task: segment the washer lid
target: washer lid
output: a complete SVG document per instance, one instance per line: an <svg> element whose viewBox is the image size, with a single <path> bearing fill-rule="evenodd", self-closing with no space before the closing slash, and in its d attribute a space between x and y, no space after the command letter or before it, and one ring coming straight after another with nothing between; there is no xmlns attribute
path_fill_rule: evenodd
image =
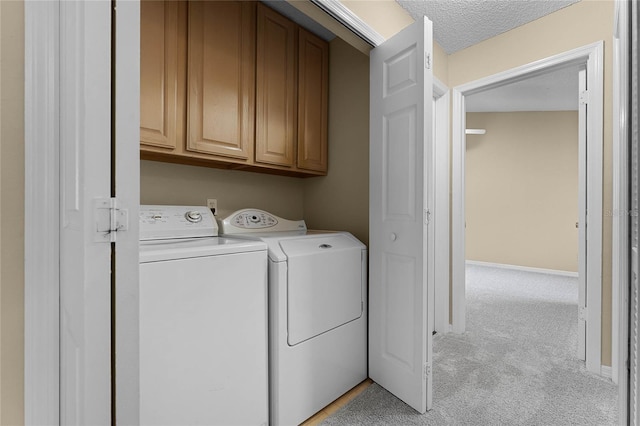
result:
<svg viewBox="0 0 640 426"><path fill-rule="evenodd" d="M263 242L257 241L233 239L218 237L207 237L203 238L173 239L146 241L140 243L140 263L144 263L202 257L243 253L258 251L265 251L265 260L267 246Z"/></svg>

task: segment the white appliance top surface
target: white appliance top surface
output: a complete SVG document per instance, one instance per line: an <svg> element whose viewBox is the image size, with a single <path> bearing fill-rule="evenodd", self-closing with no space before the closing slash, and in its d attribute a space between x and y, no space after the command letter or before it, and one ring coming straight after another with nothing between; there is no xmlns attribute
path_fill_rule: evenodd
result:
<svg viewBox="0 0 640 426"><path fill-rule="evenodd" d="M140 240L143 241L161 239L203 237L210 237L218 235L218 228L217 223L210 209L204 206L180 206L158 205L141 205L139 214L140 230Z"/></svg>
<svg viewBox="0 0 640 426"><path fill-rule="evenodd" d="M140 263L163 261L190 258L225 255L260 251L264 251L268 248L264 242L245 239L238 239L219 237L203 237L199 238L171 239L160 240L142 241L140 244Z"/></svg>
<svg viewBox="0 0 640 426"><path fill-rule="evenodd" d="M226 218L219 220L220 235L249 240L263 241L267 244L269 251L269 258L275 262L286 261L292 254L297 254L298 250L286 250L283 246L283 241L298 240L313 240L303 244L310 247L325 246L321 251L329 249L337 250L356 247L363 250L367 249L358 239L348 232L316 230L307 230L304 220L293 221L284 219L259 209L242 209L233 213Z"/></svg>

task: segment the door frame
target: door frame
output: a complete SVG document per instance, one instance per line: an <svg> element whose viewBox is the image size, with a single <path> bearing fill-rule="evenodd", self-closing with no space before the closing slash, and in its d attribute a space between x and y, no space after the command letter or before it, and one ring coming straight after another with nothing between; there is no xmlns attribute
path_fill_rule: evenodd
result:
<svg viewBox="0 0 640 426"><path fill-rule="evenodd" d="M433 200L433 225L435 245L438 249L433 251L434 282L435 295L434 328L437 333L446 333L451 331L450 323L449 296L450 281L449 266L449 247L450 243L449 222L450 177L449 173L450 167L449 134L450 96L449 88L434 76L433 80L434 116L434 132L432 162L432 175L434 191Z"/></svg>
<svg viewBox="0 0 640 426"><path fill-rule="evenodd" d="M629 76L630 58L628 54L630 41L629 14L630 5L627 1L616 0L614 16L613 53L613 191L612 234L612 379L618 386L619 424L627 424L629 420L628 402L629 376L627 366L629 358L629 305L630 255L629 232L630 202L629 191L630 171L628 162L630 157L629 146L629 107L630 103Z"/></svg>
<svg viewBox="0 0 640 426"><path fill-rule="evenodd" d="M589 88L589 108L587 114L587 151L589 171L586 184L589 189L588 211L598 213L589 216L589 225L586 230L587 246L587 310L586 367L590 371L601 375L601 310L602 266L602 231L603 111L603 42L600 41L464 84L453 88L452 139L453 160L452 167L452 255L451 259L452 275L452 328L454 332L461 333L465 331L466 298L465 291L465 129L466 116L465 97L473 94L492 89L574 64L586 64L588 81L594 83Z"/></svg>

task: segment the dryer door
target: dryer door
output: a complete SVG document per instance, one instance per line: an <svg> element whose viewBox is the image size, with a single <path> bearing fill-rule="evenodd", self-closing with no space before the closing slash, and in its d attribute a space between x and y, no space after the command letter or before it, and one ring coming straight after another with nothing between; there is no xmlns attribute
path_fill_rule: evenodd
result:
<svg viewBox="0 0 640 426"><path fill-rule="evenodd" d="M360 317L363 311L363 290L362 245L345 234L284 240L280 244L288 259L287 312L288 345L293 346Z"/></svg>

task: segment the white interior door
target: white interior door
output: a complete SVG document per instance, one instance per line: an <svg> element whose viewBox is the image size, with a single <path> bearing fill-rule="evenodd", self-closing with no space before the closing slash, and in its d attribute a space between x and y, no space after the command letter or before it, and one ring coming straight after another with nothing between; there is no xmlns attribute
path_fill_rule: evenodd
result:
<svg viewBox="0 0 640 426"><path fill-rule="evenodd" d="M432 24L426 17L413 24L371 51L370 134L370 202L369 375L375 381L419 412L424 413L431 405L431 377L432 343L429 304L433 305L428 286L428 222L430 218L430 207L427 202L432 181L429 174L432 138Z"/></svg>
<svg viewBox="0 0 640 426"><path fill-rule="evenodd" d="M111 188L111 1L70 2L60 1L60 10L60 217L60 425L111 425L111 243L104 241L104 233L97 232L96 221L104 211L94 211L97 199L109 199Z"/></svg>
<svg viewBox="0 0 640 426"><path fill-rule="evenodd" d="M588 104L582 98L587 89L587 73L586 68L580 68L579 73L579 95L581 99L579 103L578 160L579 167L578 176L579 180L578 185L579 190L578 201L578 291L579 296L578 305L578 334L577 357L581 360L586 360L586 317L587 271L586 267L587 257L586 237L587 217L586 213L587 207L586 177L587 175L587 145L586 140L587 130L586 125Z"/></svg>

